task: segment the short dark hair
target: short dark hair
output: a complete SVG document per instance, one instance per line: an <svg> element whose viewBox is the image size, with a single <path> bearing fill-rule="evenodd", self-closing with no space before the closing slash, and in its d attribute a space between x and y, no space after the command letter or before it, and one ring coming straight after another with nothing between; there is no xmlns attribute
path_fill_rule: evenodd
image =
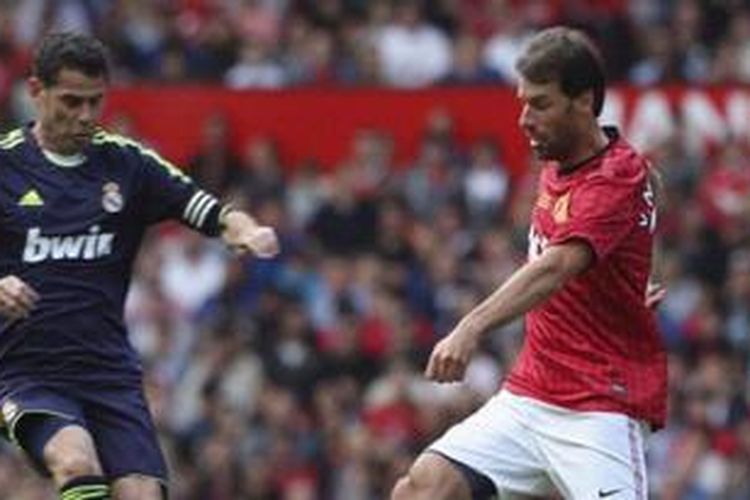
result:
<svg viewBox="0 0 750 500"><path fill-rule="evenodd" d="M576 97L589 90L593 91L593 103L592 110L597 117L603 108L606 80L602 55L589 37L580 31L564 27L552 27L537 33L528 43L516 63L516 69L521 76L531 82L540 84L558 82L563 93L569 97Z"/></svg>
<svg viewBox="0 0 750 500"><path fill-rule="evenodd" d="M47 35L40 44L35 54L32 71L34 76L40 79L45 86L51 86L56 84L60 71L65 68L79 71L90 77L100 77L109 78L109 65L107 51L104 45L94 37L82 33L70 32L61 32Z"/></svg>

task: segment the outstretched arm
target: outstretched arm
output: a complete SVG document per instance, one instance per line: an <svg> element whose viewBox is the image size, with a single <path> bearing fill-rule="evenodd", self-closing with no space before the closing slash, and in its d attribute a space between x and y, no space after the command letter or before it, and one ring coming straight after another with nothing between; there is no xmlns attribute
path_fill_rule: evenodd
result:
<svg viewBox="0 0 750 500"><path fill-rule="evenodd" d="M661 249L658 240L655 240L654 249L652 256L652 264L649 279L646 290L645 303L646 307L656 310L667 295L667 289L663 283L661 271L662 261Z"/></svg>
<svg viewBox="0 0 750 500"><path fill-rule="evenodd" d="M666 296L667 291L662 282L662 271L663 259L662 250L659 237L655 235L654 240L650 273L649 280L646 291L645 302L646 307L653 309L657 309ZM652 166L649 170L649 181L652 187L654 195L654 203L655 209L660 210L665 203L663 179L659 171L656 167Z"/></svg>
<svg viewBox="0 0 750 500"><path fill-rule="evenodd" d="M465 370L483 334L494 327L500 327L521 316L551 296L570 279L587 268L593 261L592 249L583 241L571 241L563 244L549 247L536 259L527 263L517 270L504 284L466 315L450 333L435 346L429 360L426 370L426 377L441 382L459 381L463 378Z"/></svg>

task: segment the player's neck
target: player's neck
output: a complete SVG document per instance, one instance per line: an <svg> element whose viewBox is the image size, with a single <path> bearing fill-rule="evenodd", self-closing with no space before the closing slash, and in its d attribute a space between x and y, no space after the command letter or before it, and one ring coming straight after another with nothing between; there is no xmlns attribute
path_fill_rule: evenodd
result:
<svg viewBox="0 0 750 500"><path fill-rule="evenodd" d="M562 173L569 173L575 170L600 154L609 144L610 140L598 124L595 123L586 133L582 135L578 145L574 148L573 153L565 160L560 162L558 170Z"/></svg>
<svg viewBox="0 0 750 500"><path fill-rule="evenodd" d="M76 156L82 153L81 151L75 150L61 146L42 125L40 121L38 121L33 124L31 131L34 138L39 147L43 150L57 155L66 156Z"/></svg>

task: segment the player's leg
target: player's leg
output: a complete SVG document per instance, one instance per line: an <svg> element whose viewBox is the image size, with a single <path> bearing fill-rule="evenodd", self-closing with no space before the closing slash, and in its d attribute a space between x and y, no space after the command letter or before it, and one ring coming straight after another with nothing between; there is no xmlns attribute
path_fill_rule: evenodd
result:
<svg viewBox="0 0 750 500"><path fill-rule="evenodd" d="M449 459L428 451L419 456L406 475L399 480L395 486L391 496L391 500L471 500L472 496L469 482L462 474L460 470Z"/></svg>
<svg viewBox="0 0 750 500"><path fill-rule="evenodd" d="M97 458L94 442L89 433L82 427L71 423L55 416L30 415L26 426L22 421L19 433L19 441L26 449L33 450L34 455L37 455L36 449L41 447L44 464L57 486L61 486L76 478L83 476L102 476L102 470ZM36 437L43 436L49 433L44 429L55 429L49 439ZM46 440L45 445L40 443ZM39 444L34 443L39 439Z"/></svg>
<svg viewBox="0 0 750 500"><path fill-rule="evenodd" d="M540 444L549 462L551 470L550 474L565 499L628 500L644 500L648 499L644 444L647 433L643 425L625 415L601 412L586 412L566 418L567 423L548 424L544 428L546 432L540 439Z"/></svg>
<svg viewBox="0 0 750 500"><path fill-rule="evenodd" d="M115 480L112 486L112 498L118 500L128 500L159 499L166 498L166 488L164 484L160 479L136 474L126 475Z"/></svg>
<svg viewBox="0 0 750 500"><path fill-rule="evenodd" d="M553 486L546 474L541 456L534 443L532 434L528 432L523 423L523 416L513 400L504 392L494 397L475 413L450 429L429 448L414 464L407 475L399 481L394 489L393 498L399 500L409 498L447 498L486 499L498 494L502 499L547 495L553 492Z"/></svg>
<svg viewBox="0 0 750 500"><path fill-rule="evenodd" d="M166 466L159 445L155 428L142 391L137 387L118 387L83 393L79 396L85 401L84 407L89 428L95 441L104 473L112 482L112 495L115 500L161 500L166 497L167 475Z"/></svg>
<svg viewBox="0 0 750 500"><path fill-rule="evenodd" d="M3 404L3 410L10 437L27 455L40 472L53 478L63 500L75 500L83 495L90 500L110 498L108 482L103 476L93 440L86 428L80 409L74 401L67 398L60 393L41 389L34 389L15 394L12 399L6 399Z"/></svg>

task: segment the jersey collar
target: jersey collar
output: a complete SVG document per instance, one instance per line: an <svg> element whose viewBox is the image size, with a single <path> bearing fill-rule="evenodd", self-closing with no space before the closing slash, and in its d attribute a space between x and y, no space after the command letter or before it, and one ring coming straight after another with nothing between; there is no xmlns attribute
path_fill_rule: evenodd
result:
<svg viewBox="0 0 750 500"><path fill-rule="evenodd" d="M603 126L602 130L608 140L604 147L595 152L591 155L576 163L570 166L563 171L557 170L559 177L565 177L573 174L583 167L594 162L600 158L611 149L614 144L619 140L620 136L619 130L613 126Z"/></svg>

